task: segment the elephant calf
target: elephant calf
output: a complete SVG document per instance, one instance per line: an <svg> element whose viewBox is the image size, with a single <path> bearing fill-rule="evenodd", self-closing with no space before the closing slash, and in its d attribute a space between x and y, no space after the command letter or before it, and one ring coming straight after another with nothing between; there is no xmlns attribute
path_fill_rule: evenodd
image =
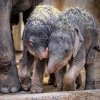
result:
<svg viewBox="0 0 100 100"><path fill-rule="evenodd" d="M72 8L68 10L65 10L63 13L58 19L56 26L55 31L53 31L52 35L51 35L48 47L49 47L49 54L48 69L49 73L57 72L60 70L62 70L63 66L70 62L70 67L65 73L63 80L64 86L63 84L63 89L66 90L76 90L76 86L75 82L76 78L79 74L83 67L84 66L85 66L86 74L85 89L93 89L95 88L94 71L95 56L96 50L99 50L98 45L98 41L99 29L95 20L95 19L84 10L77 8Z"/></svg>
<svg viewBox="0 0 100 100"><path fill-rule="evenodd" d="M47 50L49 40L49 36L50 38L52 32L55 28L55 24L58 17L60 13L57 9L51 6L47 5L40 5L38 6L37 6L28 19L26 24L25 27L23 37L23 41L24 49L23 56L21 62L19 71L19 75L21 79L22 84L22 88L25 90L28 90L30 87L31 85L31 92L42 92L43 90L43 77L45 66L46 60L48 53L48 48ZM30 71L32 67L32 77L31 79Z"/></svg>

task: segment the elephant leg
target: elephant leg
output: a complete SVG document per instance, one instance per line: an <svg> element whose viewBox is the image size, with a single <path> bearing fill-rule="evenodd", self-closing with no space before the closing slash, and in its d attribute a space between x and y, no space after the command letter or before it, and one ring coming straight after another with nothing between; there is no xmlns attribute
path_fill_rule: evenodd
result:
<svg viewBox="0 0 100 100"><path fill-rule="evenodd" d="M20 90L21 86L18 76L16 65L15 59L14 46L12 37L11 33L10 24L10 19L12 4L11 0L1 0L0 3L0 92L3 93L11 93L18 92Z"/></svg>
<svg viewBox="0 0 100 100"><path fill-rule="evenodd" d="M76 89L80 88L80 87L82 83L82 77L80 72L79 74L76 78L76 82L75 80L76 85ZM69 65L73 65L72 64L73 59L72 58L69 62Z"/></svg>
<svg viewBox="0 0 100 100"><path fill-rule="evenodd" d="M57 91L63 91L63 80L66 69L67 66L64 66L59 72L55 73L56 82L57 86Z"/></svg>
<svg viewBox="0 0 100 100"><path fill-rule="evenodd" d="M22 89L26 91L28 91L30 89L31 85L31 67L34 60L34 56L32 56L32 55L28 53L27 48L24 47L23 55L21 61L20 59L20 64L18 70L19 75L22 85Z"/></svg>
<svg viewBox="0 0 100 100"><path fill-rule="evenodd" d="M43 79L45 68L45 60L43 60L35 59L34 64L35 62L33 70L32 80L30 81L32 81L31 84L31 92L34 93L39 93L43 92Z"/></svg>
<svg viewBox="0 0 100 100"><path fill-rule="evenodd" d="M85 64L85 54L84 49L81 48L78 52L78 53L75 58L74 57L71 65L67 72L65 73L63 82L64 84L64 88L63 86L64 90L71 91L76 90L76 83L75 82L77 77L84 66Z"/></svg>
<svg viewBox="0 0 100 100"><path fill-rule="evenodd" d="M55 74L57 87L57 91L62 91L63 89L63 75L61 74L64 74L60 71L56 73Z"/></svg>
<svg viewBox="0 0 100 100"><path fill-rule="evenodd" d="M95 85L94 72L94 64L95 60L94 62L95 58L95 52L97 52L93 49L90 49L89 53L88 53L86 62L85 67L86 75L85 88L86 90L95 89Z"/></svg>

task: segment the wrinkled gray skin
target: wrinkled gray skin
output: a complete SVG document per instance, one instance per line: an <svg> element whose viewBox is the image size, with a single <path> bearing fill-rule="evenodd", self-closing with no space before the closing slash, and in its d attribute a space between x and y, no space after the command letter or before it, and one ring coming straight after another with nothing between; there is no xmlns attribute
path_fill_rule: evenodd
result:
<svg viewBox="0 0 100 100"><path fill-rule="evenodd" d="M25 10L30 8L32 6L32 2L35 0L0 0L0 93L11 93L18 92L20 90L21 86L18 76L17 71L15 60L14 46L12 38L11 29L10 21L11 17L11 15L17 14L22 11L26 11Z"/></svg>
<svg viewBox="0 0 100 100"><path fill-rule="evenodd" d="M76 86L75 82L76 78L79 74L83 67L85 66L86 74L85 89L95 89L94 70L94 63L96 50L100 50L98 46L98 40L99 30L96 22L93 17L90 16L87 12L82 10L78 8L72 8L67 11L66 9L63 13L59 18L56 27L56 29L52 34L50 38L49 47L49 54L48 69L49 73L61 71L64 65L65 65L68 63L70 64L70 68L66 71L63 80L63 89L66 90L76 90Z"/></svg>
<svg viewBox="0 0 100 100"><path fill-rule="evenodd" d="M25 90L29 90L31 86L31 92L35 93L42 92L43 92L43 77L44 73L45 65L47 59L48 51L47 47L48 47L49 38L53 30L54 28L55 30L55 25L58 15L60 12L56 9L56 10L51 10L56 8L47 5L40 6L42 5L38 6L37 6L35 10L32 13L28 19L26 24L25 27L23 37L24 50L22 59L20 65L20 70L19 74L22 82L22 88ZM31 78L30 72L32 72L32 76ZM25 79L29 79L25 82L22 80L27 80ZM56 12L54 13L53 11L54 11ZM57 12L55 11L57 10ZM30 56L32 57L29 57Z"/></svg>

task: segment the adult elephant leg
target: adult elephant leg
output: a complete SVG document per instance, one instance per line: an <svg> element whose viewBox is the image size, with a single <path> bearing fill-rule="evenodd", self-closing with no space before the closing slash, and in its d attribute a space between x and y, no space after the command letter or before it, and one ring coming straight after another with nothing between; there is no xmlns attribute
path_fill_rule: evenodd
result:
<svg viewBox="0 0 100 100"><path fill-rule="evenodd" d="M76 90L76 83L75 85L76 78L80 73L80 72L84 66L85 64L85 53L83 48L81 48L78 52L78 53L74 59L73 57L73 61L71 65L71 66L64 76L64 81L63 79L64 85L64 90L71 91Z"/></svg>
<svg viewBox="0 0 100 100"><path fill-rule="evenodd" d="M93 49L90 49L89 53L88 53L86 62L85 66L86 74L85 89L86 90L95 89L95 85L94 72L94 64L95 60L94 62L95 58L95 53L97 52Z"/></svg>
<svg viewBox="0 0 100 100"><path fill-rule="evenodd" d="M32 80L31 91L33 93L39 93L43 92L43 78L45 67L45 60L37 60L37 58L34 62L34 65L32 78L31 82Z"/></svg>
<svg viewBox="0 0 100 100"><path fill-rule="evenodd" d="M15 60L14 47L12 39L11 31L10 26L10 17L12 5L11 0L1 0L0 3L0 92L3 93L9 93L18 92L20 88L20 82L18 77L16 65Z"/></svg>

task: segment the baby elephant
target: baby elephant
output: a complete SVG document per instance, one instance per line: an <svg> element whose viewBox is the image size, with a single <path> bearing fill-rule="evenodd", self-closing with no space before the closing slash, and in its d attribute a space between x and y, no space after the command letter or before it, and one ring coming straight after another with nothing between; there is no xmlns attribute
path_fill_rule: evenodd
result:
<svg viewBox="0 0 100 100"><path fill-rule="evenodd" d="M63 66L67 64L68 63L70 64L70 68L66 71L63 80L63 89L66 90L76 90L76 83L75 85L76 78L79 74L83 67L85 66L86 74L85 89L94 89L95 87L94 73L94 69L95 57L96 51L100 51L98 44L98 41L99 29L95 20L95 19L84 10L77 8L72 8L68 10L65 10L62 15L60 15L56 25L56 30L54 31L53 32L50 38L49 45L49 54L48 69L49 73L56 72L57 72L60 70L62 70Z"/></svg>
<svg viewBox="0 0 100 100"><path fill-rule="evenodd" d="M21 63L19 69L19 74L22 84L22 88L25 90L29 90L31 85L31 92L42 92L43 90L43 77L44 73L45 65L47 59L48 51L48 47L49 39L53 30L55 29L55 24L58 17L60 13L60 11L53 7L48 5L40 5L38 6L37 6L28 19L26 24L25 27L23 37L23 41L24 49L22 58ZM31 78L30 72L32 72L32 76Z"/></svg>

